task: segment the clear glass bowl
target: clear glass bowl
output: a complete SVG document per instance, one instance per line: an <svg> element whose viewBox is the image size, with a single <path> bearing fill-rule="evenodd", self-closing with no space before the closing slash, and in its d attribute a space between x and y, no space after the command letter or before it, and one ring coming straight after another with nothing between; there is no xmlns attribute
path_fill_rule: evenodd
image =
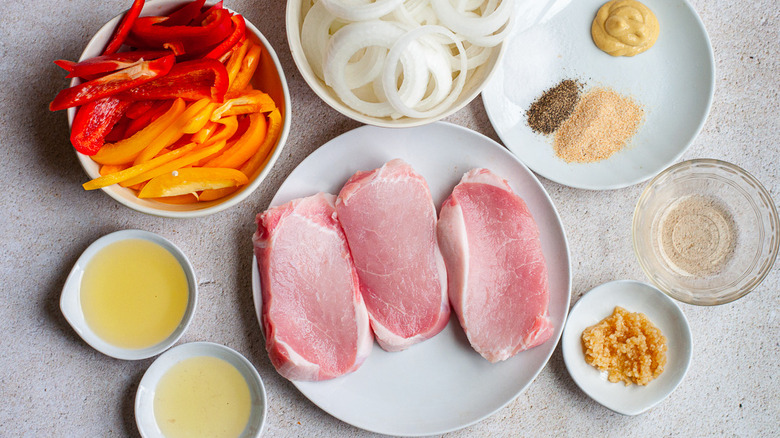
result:
<svg viewBox="0 0 780 438"><path fill-rule="evenodd" d="M663 171L650 182L640 197L634 213L632 231L634 250L639 263L650 280L665 293L682 302L698 305L715 305L728 303L744 296L761 283L773 266L780 246L780 227L776 208L768 191L750 174L733 164L713 159L696 159L676 164ZM724 215L711 215L700 209L680 214L682 202L692 202L696 197L700 208L704 199ZM710 251L713 258L697 258Z"/></svg>

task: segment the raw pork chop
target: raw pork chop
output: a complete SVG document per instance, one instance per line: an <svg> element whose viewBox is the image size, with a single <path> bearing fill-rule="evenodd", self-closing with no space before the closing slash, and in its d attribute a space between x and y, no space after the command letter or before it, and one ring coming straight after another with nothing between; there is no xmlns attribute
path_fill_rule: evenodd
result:
<svg viewBox="0 0 780 438"><path fill-rule="evenodd" d="M398 351L436 335L446 326L450 312L446 287L446 269L438 246L436 232L436 212L427 183L404 161L396 159L373 171L355 173L340 192L336 205L338 216L346 235L358 272L361 290L367 306L373 330L380 346L387 351Z"/></svg>
<svg viewBox="0 0 780 438"><path fill-rule="evenodd" d="M261 278L262 296L262 320L266 341L266 348L273 364L281 375L289 379L310 381L330 379L356 370L370 353L373 343L366 307L360 293L358 279L345 237L337 219L334 207L335 195L321 193L310 197L295 200L281 206L272 208L257 216L258 229L253 238L255 253Z"/></svg>
<svg viewBox="0 0 780 438"><path fill-rule="evenodd" d="M551 336L553 329L548 317L548 278L537 226L524 201L514 193L505 181L487 169L473 169L464 175L442 207L438 227L438 237L448 272L450 301L473 348L491 362L503 361L519 352L543 343Z"/></svg>

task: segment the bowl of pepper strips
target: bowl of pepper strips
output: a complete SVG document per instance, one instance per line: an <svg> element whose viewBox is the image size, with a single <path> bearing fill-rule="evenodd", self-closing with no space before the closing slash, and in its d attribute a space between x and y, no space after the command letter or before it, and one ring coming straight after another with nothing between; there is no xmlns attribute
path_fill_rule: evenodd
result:
<svg viewBox="0 0 780 438"><path fill-rule="evenodd" d="M290 97L282 67L274 50L259 30L240 15L224 7L222 1L209 6L202 0L184 2L168 0L149 2L134 0L129 10L108 22L91 38L78 62L63 60L54 61L72 77L70 87L60 92L50 104L50 111L67 110L71 132L70 138L81 164L91 180L83 184L85 190L101 189L117 201L137 211L165 217L198 217L218 212L239 203L261 184L281 152L290 128Z"/></svg>

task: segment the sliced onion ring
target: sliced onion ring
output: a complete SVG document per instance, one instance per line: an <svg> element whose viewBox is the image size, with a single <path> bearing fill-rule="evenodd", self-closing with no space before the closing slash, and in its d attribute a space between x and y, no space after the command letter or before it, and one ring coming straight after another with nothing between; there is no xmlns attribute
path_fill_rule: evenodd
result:
<svg viewBox="0 0 780 438"><path fill-rule="evenodd" d="M339 21L338 18L327 10L320 1L314 4L307 13L304 19L301 30L301 44L306 58L313 71L319 78L324 80L323 71L323 63L328 41L331 37L330 33L330 29L334 22Z"/></svg>
<svg viewBox="0 0 780 438"><path fill-rule="evenodd" d="M445 27L436 25L427 25L411 30L397 40L386 57L382 79L384 92L390 105L398 112L412 118L420 118L435 117L450 107L460 95L465 83L467 68L467 62L465 50L458 37ZM454 85L447 97L434 107L425 111L421 111L411 108L403 102L395 82L397 66L403 55L414 42L426 35L437 34L446 36L456 45L460 58L459 73Z"/></svg>
<svg viewBox="0 0 780 438"><path fill-rule="evenodd" d="M403 28L394 23L378 20L374 20L348 24L336 32L329 41L323 69L326 84L331 87L342 101L353 109L367 115L377 117L387 117L394 111L388 102L369 102L359 98L353 91L347 81L346 69L350 59L356 52L368 47L377 46L389 49L406 33ZM404 56L396 58L395 65L400 61L406 69L413 70L414 54L404 54Z"/></svg>
<svg viewBox="0 0 780 438"><path fill-rule="evenodd" d="M365 21L377 19L390 13L401 4L404 0L377 0L372 3L367 3L344 0L320 0L324 7L333 14L342 19L352 21Z"/></svg>
<svg viewBox="0 0 780 438"><path fill-rule="evenodd" d="M491 11L492 8L485 8L486 15L476 16L462 13L454 8L450 0L431 0L431 4L439 19L442 24L454 32L468 38L479 37L490 35L502 28L508 22L512 12L513 6L513 0L501 0L501 2L495 9Z"/></svg>

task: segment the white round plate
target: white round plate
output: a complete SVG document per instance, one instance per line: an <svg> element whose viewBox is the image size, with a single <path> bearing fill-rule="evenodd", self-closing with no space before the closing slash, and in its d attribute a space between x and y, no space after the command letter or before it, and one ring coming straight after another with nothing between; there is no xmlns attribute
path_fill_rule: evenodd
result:
<svg viewBox="0 0 780 438"><path fill-rule="evenodd" d="M609 409L624 415L638 415L658 404L676 389L683 379L689 367L692 355L692 335L685 315L674 301L655 287L645 283L629 280L622 280L603 284L591 290L576 302L571 311L562 338L562 348L565 364L575 383L591 398ZM667 363L662 374L645 386L632 385L626 387L623 382L613 383L607 380L607 374L586 363L582 346L581 335L584 330L612 314L616 305L632 312L642 312L667 338Z"/></svg>
<svg viewBox="0 0 780 438"><path fill-rule="evenodd" d="M65 282L60 299L60 308L66 320L81 338L91 346L102 353L115 358L125 360L139 360L148 358L159 354L171 347L178 341L187 329L193 318L197 304L197 282L194 268L184 253L174 244L160 235L142 230L121 230L106 235L96 240L84 251L75 264ZM119 347L107 342L94 333L87 323L83 311L81 303L81 283L86 267L96 254L109 245L126 239L143 239L153 242L164 248L174 256L181 266L186 276L188 285L188 303L181 321L169 337L157 344L149 347L138 349L132 349Z"/></svg>
<svg viewBox="0 0 780 438"><path fill-rule="evenodd" d="M193 342L176 346L156 359L144 374L137 390L134 407L137 426L142 437L149 438L164 438L154 416L154 401L156 388L163 375L175 365L183 360L195 357L210 356L226 361L238 370L244 378L249 388L252 403L250 417L247 425L239 438L254 438L260 436L264 425L267 413L267 402L265 389L261 378L255 368L243 355L228 347L219 344L207 342Z"/></svg>
<svg viewBox="0 0 780 438"><path fill-rule="evenodd" d="M596 47L590 35L591 24L597 10L607 0L578 0L572 2L548 21L508 37L506 54L494 76L483 91L483 99L490 121L504 144L532 170L550 180L572 187L597 190L621 188L647 180L678 159L698 134L707 118L714 91L714 58L706 30L693 8L684 0L646 0L642 1L656 14L660 24L660 34L655 45L648 51L632 57L611 57ZM526 122L526 109L545 91L568 77L586 83L586 87L607 86L638 101L645 109L645 119L627 148L607 159L596 163L568 163L557 157L552 149L552 137L534 133Z"/></svg>
<svg viewBox="0 0 780 438"><path fill-rule="evenodd" d="M337 194L349 177L359 170L371 170L394 158L402 158L426 179L438 209L465 172L476 167L488 168L504 178L525 201L539 226L541 243L548 268L550 295L549 313L555 328L554 335L545 343L501 363L491 364L471 348L456 318L437 336L401 352L388 353L376 346L361 368L349 375L323 382L293 382L299 390L315 404L338 419L362 429L385 434L411 436L443 433L464 427L484 419L516 398L534 379L547 363L561 334L569 305L571 277L567 241L557 212L546 192L532 173L500 145L482 135L462 127L441 122L402 130L364 126L346 133L328 142L305 159L289 176L271 202L273 207L321 191ZM257 311L261 308L260 286L256 263L253 263L253 289Z"/></svg>

